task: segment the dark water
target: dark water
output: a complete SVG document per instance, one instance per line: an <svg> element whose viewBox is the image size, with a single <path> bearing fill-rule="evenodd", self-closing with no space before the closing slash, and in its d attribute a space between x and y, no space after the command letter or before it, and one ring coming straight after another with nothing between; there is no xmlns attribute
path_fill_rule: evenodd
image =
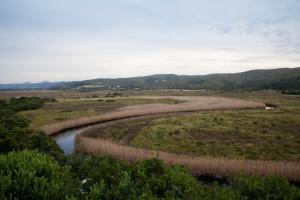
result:
<svg viewBox="0 0 300 200"><path fill-rule="evenodd" d="M84 126L86 127L77 128L64 131L52 137L56 140L56 141L59 146L64 152L65 154L69 155L73 153L74 149L75 140L75 136L88 128L92 126Z"/></svg>

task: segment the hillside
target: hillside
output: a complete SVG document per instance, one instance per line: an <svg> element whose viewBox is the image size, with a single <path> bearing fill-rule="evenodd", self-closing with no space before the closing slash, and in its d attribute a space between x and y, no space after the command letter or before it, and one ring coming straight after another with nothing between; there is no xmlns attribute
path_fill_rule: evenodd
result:
<svg viewBox="0 0 300 200"><path fill-rule="evenodd" d="M168 74L162 74L139 77L111 79L98 79L67 83L62 86L55 88L61 89L94 90L101 89L200 89L223 90L235 90L239 89L250 90L273 89L278 90L300 90L300 68L280 68L282 69L262 70L253 70L241 73L227 74L194 75L192 76Z"/></svg>
<svg viewBox="0 0 300 200"><path fill-rule="evenodd" d="M111 89L187 89L198 89L221 90L260 90L264 89L285 90L300 90L300 68L279 68L281 69L259 70L253 70L240 73L224 74L196 75L187 76L187 75L164 74L127 78L105 79L102 78L98 79L70 82L59 82L55 83L45 82L37 84L0 84L0 90L9 89L52 89L75 90L85 91Z"/></svg>
<svg viewBox="0 0 300 200"><path fill-rule="evenodd" d="M43 81L45 82L36 83L32 83L28 82L22 83L4 84L0 84L0 90L26 90L43 89L50 89L54 87L62 86L65 83L63 82L53 82Z"/></svg>

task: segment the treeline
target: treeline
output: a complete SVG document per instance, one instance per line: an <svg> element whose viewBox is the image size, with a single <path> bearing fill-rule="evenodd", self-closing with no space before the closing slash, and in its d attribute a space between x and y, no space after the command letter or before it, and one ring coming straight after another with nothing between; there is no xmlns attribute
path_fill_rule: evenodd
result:
<svg viewBox="0 0 300 200"><path fill-rule="evenodd" d="M189 170L179 166L167 167L159 159L149 159L133 164L99 156L73 155L67 158L53 140L42 133L31 130L27 120L18 115L18 111L30 109L36 109L43 105L47 100L34 98L21 98L8 101L1 101L0 118L0 199L14 200L21 199L77 200L75 199L92 200L100 199L107 200L139 199L152 200L185 199L189 200L198 199L252 199L300 199L300 189L290 184L286 179L278 177L256 177L234 176L221 183L215 182L205 183L193 176Z"/></svg>

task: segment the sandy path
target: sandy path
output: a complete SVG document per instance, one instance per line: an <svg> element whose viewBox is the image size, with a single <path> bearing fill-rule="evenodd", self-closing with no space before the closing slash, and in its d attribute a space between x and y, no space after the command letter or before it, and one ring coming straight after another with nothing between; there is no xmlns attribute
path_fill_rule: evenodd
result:
<svg viewBox="0 0 300 200"><path fill-rule="evenodd" d="M83 126L88 125L120 119L157 114L179 113L183 112L206 111L211 110L239 109L260 108L264 108L265 104L258 102L248 101L239 99L219 97L195 96L143 96L141 97L134 97L134 98L157 99L169 98L184 101L183 103L175 104L151 104L137 105L127 106L120 108L113 112L101 115L102 116L86 117L69 120L45 126L40 129L46 133L46 134L51 135L56 134L64 130Z"/></svg>

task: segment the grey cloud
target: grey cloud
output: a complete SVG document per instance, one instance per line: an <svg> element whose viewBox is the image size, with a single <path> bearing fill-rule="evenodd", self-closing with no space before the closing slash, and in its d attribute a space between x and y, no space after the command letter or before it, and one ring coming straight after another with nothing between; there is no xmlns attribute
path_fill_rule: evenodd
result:
<svg viewBox="0 0 300 200"><path fill-rule="evenodd" d="M274 0L230 0L226 1L216 0L212 1L192 0L109 0L91 0L87 1L77 0L67 0L63 1L51 0L0 0L0 82L12 80L27 81L85 79L100 76L117 77L155 73L168 73L197 74L233 71L264 66L270 67L279 63L286 66L293 66L300 62L296 58L300 56L300 0L289 0L274 2Z"/></svg>

